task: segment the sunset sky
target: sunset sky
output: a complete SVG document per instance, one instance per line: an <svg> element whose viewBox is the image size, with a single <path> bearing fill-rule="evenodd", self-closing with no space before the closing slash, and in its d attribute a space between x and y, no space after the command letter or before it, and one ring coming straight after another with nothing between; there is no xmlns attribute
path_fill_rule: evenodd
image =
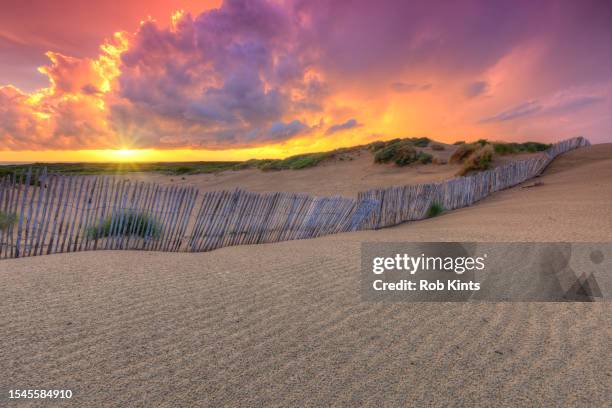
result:
<svg viewBox="0 0 612 408"><path fill-rule="evenodd" d="M33 1L3 1L0 16L0 161L232 160L284 156L399 137L424 136L447 142L482 138L513 141L551 141L581 135L595 143L612 142L612 1L588 1L338 1L270 1L258 0L202 1L117 1L37 0Z"/></svg>

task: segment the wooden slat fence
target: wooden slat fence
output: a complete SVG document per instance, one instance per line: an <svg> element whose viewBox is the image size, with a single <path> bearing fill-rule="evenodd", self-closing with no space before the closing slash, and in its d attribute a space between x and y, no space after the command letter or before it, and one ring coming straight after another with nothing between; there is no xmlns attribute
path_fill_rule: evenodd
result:
<svg viewBox="0 0 612 408"><path fill-rule="evenodd" d="M374 189L359 193L358 198L378 201L379 205L376 210L363 225L363 229L376 229L391 226L407 221L419 220L427 218L429 210L434 203L439 203L446 211L468 206L484 198L490 194L516 185L539 175L555 157L570 150L591 145L584 137L576 137L555 144L537 157L514 161L499 167L463 177L458 177L442 182L403 186L379 189Z"/></svg>
<svg viewBox="0 0 612 408"><path fill-rule="evenodd" d="M115 249L198 252L234 245L263 243L310 238L342 232L385 227L408 221L426 218L432 203L440 203L446 211L467 206L492 193L518 184L541 173L557 155L590 143L581 137L557 143L538 157L512 162L507 165L466 177L459 177L443 182L370 190L359 194L357 199L341 197L321 197L292 193L258 193L241 190L208 192L201 194L193 187L163 186L152 183L136 182L112 176L70 176L50 174L44 169L39 173L32 170L0 178L0 212L5 220L13 217L14 222L0 223L0 258L14 258L56 253Z"/></svg>

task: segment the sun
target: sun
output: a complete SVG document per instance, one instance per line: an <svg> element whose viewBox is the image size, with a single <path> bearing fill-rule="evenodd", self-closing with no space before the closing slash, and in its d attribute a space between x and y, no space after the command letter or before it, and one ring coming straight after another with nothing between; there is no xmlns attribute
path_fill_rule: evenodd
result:
<svg viewBox="0 0 612 408"><path fill-rule="evenodd" d="M110 150L107 154L109 159L113 161L118 161L122 162L133 161L141 159L141 155L139 150L129 149L119 149L115 150Z"/></svg>
<svg viewBox="0 0 612 408"><path fill-rule="evenodd" d="M137 152L136 150L124 149L120 149L122 150L117 150L116 154L120 156L132 156L136 154Z"/></svg>

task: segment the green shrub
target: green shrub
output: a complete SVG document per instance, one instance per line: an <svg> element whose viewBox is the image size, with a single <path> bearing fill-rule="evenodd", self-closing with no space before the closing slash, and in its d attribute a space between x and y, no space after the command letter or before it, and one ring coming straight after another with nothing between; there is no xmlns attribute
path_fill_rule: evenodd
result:
<svg viewBox="0 0 612 408"><path fill-rule="evenodd" d="M320 162L327 157L325 153L312 153L314 154L309 154L294 156L284 160L290 169L301 169L316 166Z"/></svg>
<svg viewBox="0 0 612 408"><path fill-rule="evenodd" d="M416 161L417 161L422 164L427 164L432 162L433 157L431 154L424 152L420 151L416 156Z"/></svg>
<svg viewBox="0 0 612 408"><path fill-rule="evenodd" d="M376 151L374 158L375 163L386 163L393 162L398 166L405 166L415 162L418 162L424 164L431 163L433 158L431 154L423 152L417 152L414 146L413 139L404 139L402 140L395 140L386 143L384 147Z"/></svg>
<svg viewBox="0 0 612 408"><path fill-rule="evenodd" d="M467 143L464 141L457 141L452 144L456 145L461 145Z"/></svg>
<svg viewBox="0 0 612 408"><path fill-rule="evenodd" d="M409 139L412 144L417 147L427 147L431 141L429 138L425 137L419 137L417 138L411 138Z"/></svg>
<svg viewBox="0 0 612 408"><path fill-rule="evenodd" d="M494 143L493 145L496 153L504 155L505 154L515 154L527 152L532 153L546 150L552 145L548 144L545 144L537 142L527 142L523 143Z"/></svg>
<svg viewBox="0 0 612 408"><path fill-rule="evenodd" d="M487 139L480 139L475 142L481 146L481 147L487 145L485 144L489 144L489 143Z"/></svg>
<svg viewBox="0 0 612 408"><path fill-rule="evenodd" d="M551 147L551 144L545 144L537 142L524 142L526 143L521 143L522 148L526 150L524 151L531 152L535 152L544 151Z"/></svg>
<svg viewBox="0 0 612 408"><path fill-rule="evenodd" d="M494 151L493 147L490 145L485 145L471 154L464 162L463 166L458 173L459 176L462 176L466 174L471 171L480 171L489 169L491 165L493 157Z"/></svg>
<svg viewBox="0 0 612 408"><path fill-rule="evenodd" d="M475 144L462 144L457 147L454 153L450 156L449 161L451 163L461 163L469 156L478 149L479 146Z"/></svg>
<svg viewBox="0 0 612 408"><path fill-rule="evenodd" d="M435 202L433 203L432 203L429 209L427 214L428 218L431 218L440 215L444 210L443 206L441 203Z"/></svg>
<svg viewBox="0 0 612 408"><path fill-rule="evenodd" d="M323 160L329 157L329 153L312 153L308 154L304 154L292 156L285 159L273 160L264 160L258 167L262 170L266 171L285 170L295 170L313 167L320 163Z"/></svg>
<svg viewBox="0 0 612 408"><path fill-rule="evenodd" d="M188 166L180 166L172 170L172 173L178 175L180 175L192 173L196 170L192 167Z"/></svg>
<svg viewBox="0 0 612 408"><path fill-rule="evenodd" d="M145 237L145 235L152 237L158 237L161 232L161 227L156 219L143 212L131 211L123 215L123 226L121 231L116 231L117 227L117 223L121 220L121 214L116 214L114 218L112 216L108 216L102 220L102 224L95 224L88 227L86 231L88 238L93 239L107 237L114 233L116 235L122 234L126 236L130 234L134 228L134 234L141 237Z"/></svg>
<svg viewBox="0 0 612 408"><path fill-rule="evenodd" d="M386 144L384 148L378 150L375 155L374 159L375 163L382 163L395 162L396 165L403 166L410 164L416 160L416 150L410 141L406 140L398 140L396 141L392 141Z"/></svg>
<svg viewBox="0 0 612 408"><path fill-rule="evenodd" d="M370 143L368 146L368 150L374 153L383 148L386 146L386 143L382 141L377 141Z"/></svg>
<svg viewBox="0 0 612 408"><path fill-rule="evenodd" d="M442 145L438 144L432 144L431 147L432 150L437 151L444 151L445 149L446 148Z"/></svg>
<svg viewBox="0 0 612 408"><path fill-rule="evenodd" d="M3 231L16 224L17 220L17 215L14 213L7 213L0 211L0 231Z"/></svg>
<svg viewBox="0 0 612 408"><path fill-rule="evenodd" d="M519 144L515 143L495 143L493 144L495 152L495 153L500 154L512 154L520 152Z"/></svg>

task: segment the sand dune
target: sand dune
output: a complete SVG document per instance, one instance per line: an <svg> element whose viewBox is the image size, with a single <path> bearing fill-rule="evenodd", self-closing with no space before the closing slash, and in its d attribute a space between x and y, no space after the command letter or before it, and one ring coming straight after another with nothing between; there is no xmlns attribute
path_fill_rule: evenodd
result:
<svg viewBox="0 0 612 408"><path fill-rule="evenodd" d="M495 194L476 205L434 218L382 230L343 234L310 240L227 248L207 253L91 252L2 261L0 271L0 388L73 388L73 406L417 406L604 406L609 404L611 383L610 358L611 303L390 304L362 302L359 295L360 243L364 241L514 241L610 241L612 237L612 143L578 150L557 158L533 188L518 187Z"/></svg>
<svg viewBox="0 0 612 408"><path fill-rule="evenodd" d="M300 170L272 171L264 172L256 169L178 176L148 173L132 173L122 176L129 179L151 181L165 185L195 185L202 191L232 190L238 188L259 192L299 192L322 196L342 195L348 197L356 197L358 192L376 188L441 181L453 178L461 167L459 164L431 165L412 165L404 167L398 167L393 164L375 164L371 153L366 150L358 150L347 155L351 160L323 162L315 167ZM507 156L497 156L493 166L502 165L509 161L533 157L534 154L519 154ZM429 148L420 149L446 161L457 146L446 145L446 151L434 151Z"/></svg>

